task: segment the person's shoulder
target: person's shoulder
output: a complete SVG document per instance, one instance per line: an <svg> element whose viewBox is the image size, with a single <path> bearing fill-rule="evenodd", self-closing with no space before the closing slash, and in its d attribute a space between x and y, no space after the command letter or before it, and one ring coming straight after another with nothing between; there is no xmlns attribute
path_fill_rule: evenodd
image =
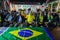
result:
<svg viewBox="0 0 60 40"><path fill-rule="evenodd" d="M27 18L29 15L26 15Z"/></svg>

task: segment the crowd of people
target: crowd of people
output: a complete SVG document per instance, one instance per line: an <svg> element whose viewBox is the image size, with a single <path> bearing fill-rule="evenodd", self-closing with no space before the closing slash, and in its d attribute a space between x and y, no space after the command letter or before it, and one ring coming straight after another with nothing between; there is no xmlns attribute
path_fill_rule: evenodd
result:
<svg viewBox="0 0 60 40"><path fill-rule="evenodd" d="M44 9L46 10L42 12L40 9L36 9L36 12L31 11L30 7L28 10L28 12L26 12L25 8L24 10L20 10L20 12L14 11L9 12L6 10L4 10L0 11L0 27L4 26L7 27L9 26L14 27L20 27L18 26L23 27L23 26L30 27L28 26L34 27L38 27L42 26L47 27L55 27L59 26L60 28L60 13L56 12L58 13L53 13L55 12L52 13L46 9Z"/></svg>

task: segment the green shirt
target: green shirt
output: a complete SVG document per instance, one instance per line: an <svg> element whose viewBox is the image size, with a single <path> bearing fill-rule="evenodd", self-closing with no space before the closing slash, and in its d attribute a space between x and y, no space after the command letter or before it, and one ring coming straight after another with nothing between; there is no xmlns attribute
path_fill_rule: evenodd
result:
<svg viewBox="0 0 60 40"><path fill-rule="evenodd" d="M52 20L53 18L53 16L48 14L48 20Z"/></svg>
<svg viewBox="0 0 60 40"><path fill-rule="evenodd" d="M30 24L32 24L34 19L35 19L34 15L31 15L29 14L25 17L27 18L27 22Z"/></svg>

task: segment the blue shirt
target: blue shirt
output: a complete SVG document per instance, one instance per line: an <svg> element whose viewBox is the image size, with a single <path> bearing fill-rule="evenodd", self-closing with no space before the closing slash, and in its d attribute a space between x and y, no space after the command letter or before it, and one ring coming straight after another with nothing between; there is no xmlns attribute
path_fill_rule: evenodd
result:
<svg viewBox="0 0 60 40"><path fill-rule="evenodd" d="M17 21L21 22L22 18L21 20L21 16L19 16L19 20Z"/></svg>
<svg viewBox="0 0 60 40"><path fill-rule="evenodd" d="M8 21L11 21L12 20L12 16L9 16Z"/></svg>

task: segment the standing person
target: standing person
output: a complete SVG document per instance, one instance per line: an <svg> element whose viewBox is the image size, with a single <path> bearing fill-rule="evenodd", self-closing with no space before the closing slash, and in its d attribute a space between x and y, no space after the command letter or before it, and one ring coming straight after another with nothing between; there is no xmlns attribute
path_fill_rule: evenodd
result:
<svg viewBox="0 0 60 40"><path fill-rule="evenodd" d="M60 26L60 12L59 14L59 28Z"/></svg>
<svg viewBox="0 0 60 40"><path fill-rule="evenodd" d="M21 10L20 14L21 13L22 24L24 25L25 24L26 16L26 12L25 14L24 10Z"/></svg>
<svg viewBox="0 0 60 40"><path fill-rule="evenodd" d="M48 22L52 22L53 21L53 17L51 13L52 12L48 12L48 17L47 15L48 19Z"/></svg>
<svg viewBox="0 0 60 40"><path fill-rule="evenodd" d="M40 12L39 17L40 23L39 21L39 26L44 26L44 22L43 21L44 17L42 12Z"/></svg>
<svg viewBox="0 0 60 40"><path fill-rule="evenodd" d="M4 14L0 13L0 27L4 26L3 25L3 21L4 17L3 19L3 15Z"/></svg>
<svg viewBox="0 0 60 40"><path fill-rule="evenodd" d="M29 25L33 26L35 17L34 18L34 13L33 12L29 13L26 17L27 21L26 19L27 25L27 26L31 26Z"/></svg>
<svg viewBox="0 0 60 40"><path fill-rule="evenodd" d="M21 13L18 13L15 18L16 25L15 23L14 27L19 27L20 26L21 28L21 24L22 20L21 17Z"/></svg>
<svg viewBox="0 0 60 40"><path fill-rule="evenodd" d="M49 11L48 16L48 25L47 23L48 27L55 27L56 26L53 21L53 16Z"/></svg>
<svg viewBox="0 0 60 40"><path fill-rule="evenodd" d="M7 26L7 27L11 25L12 23L12 15L10 14L8 14L5 19L5 26Z"/></svg>
<svg viewBox="0 0 60 40"><path fill-rule="evenodd" d="M53 20L56 26L58 25L59 17L58 13L54 13L53 16Z"/></svg>
<svg viewBox="0 0 60 40"><path fill-rule="evenodd" d="M35 14L35 22L36 26L38 26L40 21L39 17L40 11L40 9L37 9L37 12Z"/></svg>
<svg viewBox="0 0 60 40"><path fill-rule="evenodd" d="M4 20L5 18L3 12L1 10L0 15L0 27L3 26Z"/></svg>
<svg viewBox="0 0 60 40"><path fill-rule="evenodd" d="M31 7L30 9L29 7L28 12L27 14L31 13Z"/></svg>
<svg viewBox="0 0 60 40"><path fill-rule="evenodd" d="M12 15L13 15L13 20L12 18L13 24L13 25L15 28L18 23L18 12L16 11L14 11Z"/></svg>
<svg viewBox="0 0 60 40"><path fill-rule="evenodd" d="M28 10L26 9L24 9L24 13L27 15L28 14Z"/></svg>
<svg viewBox="0 0 60 40"><path fill-rule="evenodd" d="M48 22L47 16L48 12L48 9L45 9L44 14L43 12L44 16L44 20L42 21L47 22Z"/></svg>
<svg viewBox="0 0 60 40"><path fill-rule="evenodd" d="M18 18L18 25L16 26L22 27L22 20L21 13L19 13Z"/></svg>
<svg viewBox="0 0 60 40"><path fill-rule="evenodd" d="M60 28L60 12L58 13L59 19L58 25Z"/></svg>
<svg viewBox="0 0 60 40"><path fill-rule="evenodd" d="M0 22L1 26L3 26L4 21L5 17L3 11L4 10L1 10L0 14L0 18L1 24Z"/></svg>

